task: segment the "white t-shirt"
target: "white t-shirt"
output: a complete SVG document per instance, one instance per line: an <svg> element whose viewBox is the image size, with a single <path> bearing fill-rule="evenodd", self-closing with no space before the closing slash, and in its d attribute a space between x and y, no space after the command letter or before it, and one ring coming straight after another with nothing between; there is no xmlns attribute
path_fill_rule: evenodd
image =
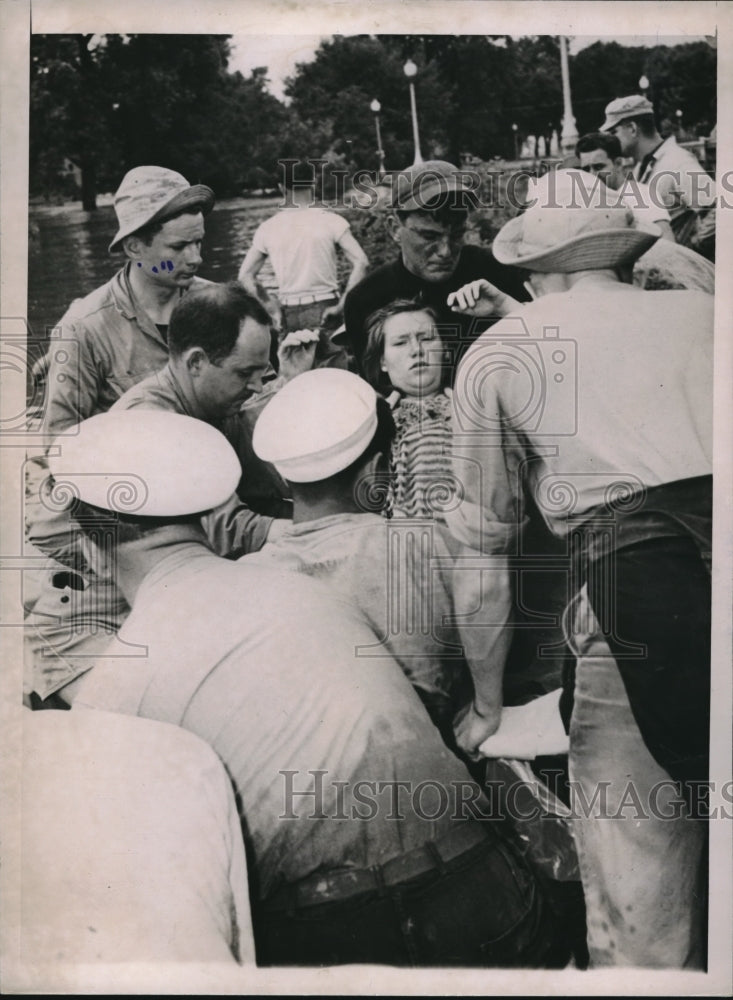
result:
<svg viewBox="0 0 733 1000"><path fill-rule="evenodd" d="M336 246L349 230L349 223L338 214L319 207L302 207L282 210L259 226L253 238L253 247L268 256L276 277L281 301L286 305L288 297L306 294L323 295L338 292L338 283Z"/></svg>

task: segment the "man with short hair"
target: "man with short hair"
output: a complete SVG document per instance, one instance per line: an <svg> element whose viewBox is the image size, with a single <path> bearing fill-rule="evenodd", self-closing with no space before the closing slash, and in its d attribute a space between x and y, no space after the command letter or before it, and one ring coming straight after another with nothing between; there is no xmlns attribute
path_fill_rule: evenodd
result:
<svg viewBox="0 0 733 1000"><path fill-rule="evenodd" d="M580 160L581 169L597 177L612 190L617 191L623 202L631 209L638 220L656 225L665 239L656 242L633 263L633 282L643 288L685 288L715 294L715 269L712 263L695 250L676 242L670 223L670 214L657 198L652 197L649 187L626 173L619 139L607 131L583 135L576 145L575 151Z"/></svg>
<svg viewBox="0 0 733 1000"><path fill-rule="evenodd" d="M625 166L619 139L614 134L603 132L585 134L576 142L575 153L580 161L580 168L600 178L606 186L615 191L619 191L622 198L641 220L655 224L660 228L663 237L674 241L674 235L671 229L669 212L659 201L652 198L648 187L629 175Z"/></svg>
<svg viewBox="0 0 733 1000"><path fill-rule="evenodd" d="M469 210L476 207L475 182L477 178L445 161L432 160L411 167L393 179L392 212L389 221L392 238L400 249L400 257L375 270L348 293L344 310L345 332L335 338L346 343L359 360L366 343L365 319L376 310L397 299L416 298L437 310L441 331L454 329L456 348L464 347L490 322L485 318L477 320L454 314L447 305L448 295L475 279L486 279L495 286L494 319L528 298L521 277L515 269L501 265L488 248L463 244Z"/></svg>
<svg viewBox="0 0 733 1000"><path fill-rule="evenodd" d="M164 368L134 385L116 401L111 410L137 408L163 410L185 414L220 427L232 422L234 432L239 432L235 416L247 395L262 390L262 377L268 368L270 344L269 316L261 304L246 293L236 281L226 285L207 283L180 299L171 313L168 338L170 357ZM58 511L54 520L64 531L74 560L63 577L60 569L47 582L40 601L26 620L30 675L29 685L42 698L54 693L65 702L73 701L77 678L90 668L112 633L118 630L130 609L106 566L91 563L80 549L80 532L66 512ZM268 537L280 531L271 518L252 511L233 493L227 502L205 516L204 525L210 545L221 555L233 558L260 548ZM53 603L65 598L61 618L52 617Z"/></svg>
<svg viewBox="0 0 733 1000"><path fill-rule="evenodd" d="M526 268L536 300L500 322L473 345L459 368L454 395L454 470L465 491L464 502L444 516L457 539L486 553L512 552L523 520L523 490L529 491L552 533L566 541L571 588L564 618L567 643L576 660L569 732L573 821L587 908L591 964L700 968L704 962L704 815L698 787L708 779L710 696L710 564L712 505L712 296L692 291L645 291L622 283L617 275L658 238L658 230L634 224L625 206L585 172L560 170L537 181L534 205L502 228L493 245L498 259ZM456 293L454 306L477 315L492 307L478 282ZM490 734L480 718L465 733L467 749ZM577 185L585 185L588 203L577 198ZM630 795L639 807L627 813Z"/></svg>
<svg viewBox="0 0 733 1000"><path fill-rule="evenodd" d="M715 206L714 183L693 154L679 146L673 134L663 139L656 126L653 104L640 94L615 99L606 106L604 121L599 130L610 133L619 139L622 155L634 157L634 178L649 186L652 199L659 201L668 209L675 238L681 244L695 249L694 238L701 214Z"/></svg>
<svg viewBox="0 0 733 1000"><path fill-rule="evenodd" d="M238 278L250 294L257 296L256 278L266 260L270 260L278 285L277 297L282 311L282 331L289 332L336 323L342 316L345 296L366 274L368 263L366 255L351 231L348 221L342 216L316 204L315 164L308 161L286 162L280 189L286 200L286 206L259 226L240 268ZM345 254L351 267L343 295L339 291L337 250Z"/></svg>
<svg viewBox="0 0 733 1000"><path fill-rule="evenodd" d="M251 866L249 870L257 960L260 965L320 965L367 962L402 965L542 965L566 959L537 884L523 857L504 841L495 824L480 821L489 805L461 762L447 750L401 670L389 657L370 660L366 672L356 650L374 644L376 638L357 611L317 581L288 571L221 559L209 549L199 523L201 513L228 498L238 475L237 458L223 436L203 422L167 412L119 411L90 418L51 460L54 477L76 482L80 500L74 514L96 537L111 538L118 582L133 607L119 638L145 652L130 663L117 663L114 648L85 679L74 707L109 709L180 725L206 740L225 763L237 794ZM330 440L320 439L311 452L298 424L289 426L283 454L293 462L328 461L336 474L369 446L377 427L376 407L357 406L330 423ZM131 514L116 481L126 482L122 469L145 482L148 488Z"/></svg>
<svg viewBox="0 0 733 1000"><path fill-rule="evenodd" d="M260 302L245 292L237 281L222 285L211 284L187 296L179 302L171 315L169 334L170 359L165 367L128 390L113 406L113 410L142 408L174 412L204 420L221 430L234 445L242 437L237 415L245 399L262 391L262 378L268 372L271 341L268 313ZM203 523L210 542L218 554L232 558L260 549L268 537L275 538L282 528L274 528L274 519L254 512L234 495L223 505L208 515ZM243 467L243 479L248 471Z"/></svg>

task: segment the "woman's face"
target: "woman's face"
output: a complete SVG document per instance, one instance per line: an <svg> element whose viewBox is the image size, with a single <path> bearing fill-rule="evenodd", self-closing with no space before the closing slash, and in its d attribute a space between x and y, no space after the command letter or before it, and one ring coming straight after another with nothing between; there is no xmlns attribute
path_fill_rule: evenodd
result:
<svg viewBox="0 0 733 1000"><path fill-rule="evenodd" d="M425 311L399 313L389 317L384 324L384 348L381 366L393 386L409 396L424 396L439 391L442 382L443 344L432 317Z"/></svg>

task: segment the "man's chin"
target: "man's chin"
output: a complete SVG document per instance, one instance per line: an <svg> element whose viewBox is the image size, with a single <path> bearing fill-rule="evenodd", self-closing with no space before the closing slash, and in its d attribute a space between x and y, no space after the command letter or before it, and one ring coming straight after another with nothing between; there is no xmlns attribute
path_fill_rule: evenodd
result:
<svg viewBox="0 0 733 1000"><path fill-rule="evenodd" d="M439 283L450 279L453 275L457 267L457 263L443 268L431 268L424 271L422 276L424 280L434 283Z"/></svg>

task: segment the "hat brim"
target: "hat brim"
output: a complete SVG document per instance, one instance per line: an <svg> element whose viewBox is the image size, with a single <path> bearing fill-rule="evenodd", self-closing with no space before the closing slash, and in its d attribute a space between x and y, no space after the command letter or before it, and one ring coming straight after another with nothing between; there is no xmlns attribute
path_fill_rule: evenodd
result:
<svg viewBox="0 0 733 1000"><path fill-rule="evenodd" d="M604 132L610 132L615 127L630 118L636 116L633 114L628 115L623 115L620 117L617 116L607 117L603 124L599 127L599 131ZM638 112L635 114L644 114L649 112Z"/></svg>
<svg viewBox="0 0 733 1000"><path fill-rule="evenodd" d="M646 224L636 227L603 229L584 233L544 250L528 254L522 254L523 226L523 217L519 216L507 222L497 235L492 246L495 258L501 263L539 272L571 273L577 271L616 268L633 262L654 244L661 236L661 230L653 224Z"/></svg>
<svg viewBox="0 0 733 1000"><path fill-rule="evenodd" d="M143 222L132 227L121 227L109 246L109 253L119 249L122 241L125 237L133 234L151 223L162 222L184 212L198 207L205 216L212 210L215 203L215 196L213 190L206 185L196 184L178 192L174 196L147 219Z"/></svg>

